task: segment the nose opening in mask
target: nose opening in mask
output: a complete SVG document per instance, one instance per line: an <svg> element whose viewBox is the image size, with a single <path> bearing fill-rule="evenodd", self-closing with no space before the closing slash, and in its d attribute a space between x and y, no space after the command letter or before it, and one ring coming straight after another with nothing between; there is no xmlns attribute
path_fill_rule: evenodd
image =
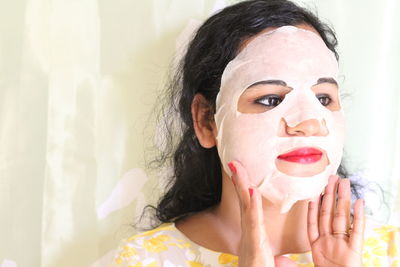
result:
<svg viewBox="0 0 400 267"><path fill-rule="evenodd" d="M281 118L278 134L279 137L292 137L297 136L301 137L320 136L325 136L329 135L329 130L327 126L325 118L319 119L314 118L306 119L294 124L289 125L285 118Z"/></svg>

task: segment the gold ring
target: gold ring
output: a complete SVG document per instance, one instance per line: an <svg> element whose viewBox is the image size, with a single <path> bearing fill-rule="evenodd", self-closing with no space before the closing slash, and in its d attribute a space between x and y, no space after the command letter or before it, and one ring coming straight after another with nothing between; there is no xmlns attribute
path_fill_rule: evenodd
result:
<svg viewBox="0 0 400 267"><path fill-rule="evenodd" d="M350 237L350 234L348 232L342 231L335 231L334 230L333 235L339 235L337 234L343 235L347 235L345 236Z"/></svg>

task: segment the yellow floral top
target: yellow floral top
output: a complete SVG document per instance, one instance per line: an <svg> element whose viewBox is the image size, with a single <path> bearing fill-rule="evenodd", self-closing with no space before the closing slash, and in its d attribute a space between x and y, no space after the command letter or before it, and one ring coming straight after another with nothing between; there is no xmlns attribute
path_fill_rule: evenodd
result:
<svg viewBox="0 0 400 267"><path fill-rule="evenodd" d="M138 267L187 267L223 267L238 266L238 257L234 255L213 251L198 245L189 239L175 227L175 223L165 223L152 230L135 235L123 241L119 248L111 266ZM397 227L379 224L371 219L367 218L366 222L365 239L363 253L363 266L370 267L400 267L400 228ZM284 255L295 261L299 267L309 267L313 266L311 252L300 254L292 254Z"/></svg>

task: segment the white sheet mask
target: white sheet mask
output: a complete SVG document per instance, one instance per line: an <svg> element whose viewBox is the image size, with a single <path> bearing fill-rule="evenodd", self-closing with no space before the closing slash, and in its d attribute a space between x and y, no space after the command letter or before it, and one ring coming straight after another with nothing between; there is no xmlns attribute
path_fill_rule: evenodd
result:
<svg viewBox="0 0 400 267"><path fill-rule="evenodd" d="M249 42L246 46L226 67L222 75L220 91L216 100L216 110L215 119L218 132L217 141L219 155L226 173L232 175L227 164L233 160L237 160L246 168L252 186L258 187L263 196L273 203L279 206L281 213L287 212L296 201L310 199L319 195L327 184L329 176L336 173L341 160L344 140L344 116L342 110L332 111L320 103L312 89L320 78L334 78L337 82L338 68L337 60L334 55L326 46L321 37L313 32L291 26L283 26L272 31L258 36ZM282 80L292 89L278 106L262 113L242 113L238 111L238 101L243 92L254 83L267 80ZM278 156L299 147L314 147L324 150L328 158L329 164L321 173L308 177L297 177L288 175L278 170L275 162ZM289 135L279 136L279 124L283 118L291 128L306 120L317 119L321 125L325 124L329 134L322 136L295 136Z"/></svg>

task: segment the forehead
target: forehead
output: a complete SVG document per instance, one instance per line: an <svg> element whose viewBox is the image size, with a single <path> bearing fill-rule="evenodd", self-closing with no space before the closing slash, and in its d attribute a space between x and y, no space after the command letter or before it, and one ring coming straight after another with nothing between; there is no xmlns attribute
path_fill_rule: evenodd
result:
<svg viewBox="0 0 400 267"><path fill-rule="evenodd" d="M302 90L311 91L311 87L317 83L320 78L331 78L337 81L338 65L334 54L327 47L319 35L307 30L297 28L293 26L284 26L272 31L258 36L251 40L235 58L228 63L222 75L220 90L217 96L216 103L217 108L228 103L237 103L240 96L249 86L260 81L277 80L283 81L295 91ZM235 111L234 104L231 108Z"/></svg>
<svg viewBox="0 0 400 267"><path fill-rule="evenodd" d="M313 32L292 26L284 26L269 32L261 34L248 42L241 52L228 64L223 74L221 82L221 89L223 89L224 84L233 82L229 88L243 89L248 86L256 82L264 80L283 80L290 86L308 83L309 85L314 84L321 78L326 77L331 77L337 80L338 65L333 52L328 49L319 35Z"/></svg>
<svg viewBox="0 0 400 267"><path fill-rule="evenodd" d="M278 29L280 27L268 27L259 33L243 41L241 45L240 46L239 53L246 47L248 43L249 43L257 37L264 34L269 33ZM300 29L307 30L313 32L318 35L319 35L318 31L313 27L310 25L302 23L303 24L299 24L295 25L295 27Z"/></svg>

